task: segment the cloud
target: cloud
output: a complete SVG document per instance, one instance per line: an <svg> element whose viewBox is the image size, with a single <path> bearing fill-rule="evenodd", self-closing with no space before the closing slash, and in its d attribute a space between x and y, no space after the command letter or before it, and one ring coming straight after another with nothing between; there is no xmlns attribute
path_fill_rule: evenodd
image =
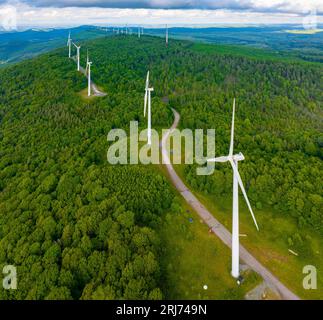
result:
<svg viewBox="0 0 323 320"><path fill-rule="evenodd" d="M24 3L33 7L55 7L59 8L74 7L122 8L137 9L191 9L214 10L222 9L223 10L243 10L256 12L299 13L315 8L317 12L323 14L323 0L139 0L135 1L131 0L50 0L20 0ZM7 1L0 0L0 4Z"/></svg>
<svg viewBox="0 0 323 320"><path fill-rule="evenodd" d="M20 0L11 0L5 2L14 6L17 11L17 20L18 26L68 27L87 24L105 24L116 25L129 24L136 25L140 24L149 25L167 24L172 25L183 25L245 24L282 24L286 23L301 24L304 16L309 16L315 6L318 23L323 23L323 15L318 14L323 11L323 0L318 0L228 0L199 0L141 0L137 1L125 0L110 0L105 1L95 0L72 0L68 1L60 0L53 1L49 0L34 0L28 1ZM0 0L0 12L4 5L4 1ZM114 6L123 6L123 8L114 8Z"/></svg>

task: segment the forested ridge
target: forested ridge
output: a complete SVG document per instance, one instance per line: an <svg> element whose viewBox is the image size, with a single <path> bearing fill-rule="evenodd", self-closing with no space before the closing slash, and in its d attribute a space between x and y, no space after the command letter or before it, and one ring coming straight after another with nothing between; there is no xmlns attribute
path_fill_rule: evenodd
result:
<svg viewBox="0 0 323 320"><path fill-rule="evenodd" d="M109 166L106 160L107 143L106 136L111 128L123 128L127 130L131 120L139 120L141 127L146 125L143 115L143 94L145 75L149 68L151 75L151 82L155 89L152 105L153 126L168 128L172 121L172 114L163 101L166 96L170 106L180 111L182 128L216 128L216 151L219 156L228 152L230 124L233 97L237 97L237 106L235 150L243 152L247 159L240 168L252 203L257 208L267 206L282 216L294 217L300 227L309 226L321 233L323 229L322 209L322 100L322 65L269 61L221 54L197 52L190 42L173 41L167 50L160 39L146 36L142 38L118 36L82 43L82 65L86 65L84 53L88 47L93 65L92 79L109 94L105 98L84 100L79 93L87 87L86 79L76 72L75 62L68 60L66 48L60 49L0 71L0 265L13 264L18 266L19 288L14 294L0 289L0 298L7 299L103 298L108 299L157 299L163 297L161 286L163 275L160 266L161 246L158 230L164 213L171 208L174 195L165 178L150 166ZM231 169L220 165L213 176L196 177L195 166L186 166L185 175L191 186L206 193L227 196L232 192Z"/></svg>
<svg viewBox="0 0 323 320"><path fill-rule="evenodd" d="M268 59L263 59L224 54L196 52L195 46L188 42L174 41L168 49L164 46L162 40L146 37L141 43L135 37L128 39L118 38L104 50L100 50L101 45L105 40L89 43L89 48L99 62L95 70L96 77L108 84L106 88L125 86L127 91L137 92L141 90L146 70L150 68L152 83L155 89L154 96L158 98L168 97L170 106L181 112L181 128L216 128L216 154L224 154L228 152L233 97L237 99L235 150L244 152L246 159L241 170L251 198L257 207L269 206L281 213L295 217L301 227L306 225L322 232L323 222L322 174L323 140L322 124L323 116L322 108L323 96L323 68L321 64L300 63ZM186 166L186 176L189 182L199 190L220 195L230 194L232 181L230 168L219 165L214 175L207 177L197 177L194 166ZM154 126L164 124L165 116L158 113L164 109L159 100L154 100ZM105 66L105 55L109 56L110 65ZM132 79L131 84L124 83L128 77Z"/></svg>
<svg viewBox="0 0 323 320"><path fill-rule="evenodd" d="M159 238L155 230L160 223L161 214L171 205L172 195L164 178L148 168L141 167L109 166L106 160L106 136L113 125L126 126L130 120L138 117L139 109L133 106L130 98L123 93L118 97L111 94L105 99L86 102L76 93L86 86L86 80L76 72L74 63L66 58L65 51L61 50L1 71L0 79L1 85L1 98L0 225L0 265L11 264L17 266L19 289L14 292L0 289L0 298L5 299L87 299L91 298L118 299L155 299L163 297L159 288L160 280L159 260L160 248Z"/></svg>

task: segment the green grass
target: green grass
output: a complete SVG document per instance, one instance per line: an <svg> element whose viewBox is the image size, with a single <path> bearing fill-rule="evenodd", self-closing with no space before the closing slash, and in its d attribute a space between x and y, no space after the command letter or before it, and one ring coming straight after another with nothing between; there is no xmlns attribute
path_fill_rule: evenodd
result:
<svg viewBox="0 0 323 320"><path fill-rule="evenodd" d="M88 87L87 87L78 93L81 97L82 99L87 100L92 100L98 98L103 98L100 96L95 96L92 91L90 98L88 95ZM104 89L103 91L102 87L97 86L98 90L101 90L99 91L104 92Z"/></svg>
<svg viewBox="0 0 323 320"><path fill-rule="evenodd" d="M244 274L245 280L241 286L238 286L236 282L230 275L231 265L231 252L214 234L210 234L207 227L201 220L197 214L185 204L183 200L179 200L180 208L175 212L171 212L166 215L161 234L164 247L163 266L163 274L165 275L164 290L167 299L210 299L214 300L223 299L243 299L248 292L261 282L260 277L253 272L248 271ZM208 290L204 290L203 285L208 285ZM193 222L188 221L192 218Z"/></svg>
<svg viewBox="0 0 323 320"><path fill-rule="evenodd" d="M284 217L280 214L268 209L255 210L256 216L260 229L259 233L256 229L241 195L240 208L240 233L248 235L245 237L241 237L241 243L263 264L289 288L303 299L323 299L322 291L323 285L323 256L321 251L323 247L323 239L316 233L309 229L304 229L300 230L294 220L288 217ZM231 230L231 197L217 197L199 192L190 187L194 192L197 197L214 215L221 223ZM303 287L303 280L305 276L302 271L305 265L314 265L317 269L317 290L305 290ZM290 245L287 239L298 233L306 240L300 245ZM178 174L183 178L184 165L174 166ZM289 253L287 249L291 249L298 253L298 256Z"/></svg>
<svg viewBox="0 0 323 320"><path fill-rule="evenodd" d="M197 299L224 300L239 299L243 299L247 293L261 283L262 279L255 273L249 270L243 273L244 281L240 287L231 276L231 250L221 242L213 233L209 233L208 227L203 222L198 215L185 201L179 194L177 200L177 206L167 213L163 220L163 224L160 233L163 245L162 265L163 283L163 290L166 295L165 299L186 299L190 300ZM168 175L165 166L160 165L155 169L161 171L164 175ZM202 289L204 285L208 286L207 290ZM191 217L194 222L189 222Z"/></svg>
<svg viewBox="0 0 323 320"><path fill-rule="evenodd" d="M83 90L79 92L79 94L82 98L83 99L88 100L92 100L98 97L95 97L97 96L91 95L89 98L88 93L88 88L87 88L83 89Z"/></svg>

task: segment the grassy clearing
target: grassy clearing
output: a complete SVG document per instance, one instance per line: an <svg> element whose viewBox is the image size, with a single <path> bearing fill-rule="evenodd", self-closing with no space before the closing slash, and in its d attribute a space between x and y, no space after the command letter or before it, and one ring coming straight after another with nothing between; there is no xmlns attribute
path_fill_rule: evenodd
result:
<svg viewBox="0 0 323 320"><path fill-rule="evenodd" d="M78 93L81 97L83 99L88 100L92 100L96 98L101 98L103 97L96 96L92 93L90 97L88 95L88 89L87 87ZM98 87L98 91L99 90L102 92L104 92L101 87Z"/></svg>
<svg viewBox="0 0 323 320"><path fill-rule="evenodd" d="M304 229L300 230L295 222L292 218L285 217L268 209L254 210L260 227L259 233L255 228L244 201L241 195L240 200L240 233L248 235L245 237L241 237L241 243L262 263L270 270L289 288L303 299L322 299L323 277L323 257L322 252L323 244L323 240L320 236L309 229ZM195 194L199 199L215 216L215 217L231 231L231 197L219 198L193 190ZM305 276L302 269L307 265L314 265L317 269L317 290L305 290L303 287L303 280ZM289 244L288 239L298 233L306 240L301 244ZM183 176L184 165L173 166L184 181ZM298 253L298 257L292 254L287 250L290 249Z"/></svg>
<svg viewBox="0 0 323 320"><path fill-rule="evenodd" d="M251 271L246 271L243 275L245 279L241 286L237 285L235 280L230 276L231 266L231 251L214 234L210 234L208 228L199 217L179 195L176 202L178 204L172 208L171 212L166 214L160 234L162 239L163 247L163 252L162 265L164 278L163 281L163 289L166 294L166 299L208 299L215 300L244 299L246 293L253 289L261 282L261 278L255 273ZM159 166L159 169L167 176L167 172L165 166ZM205 285L209 286L207 290L202 287Z"/></svg>
<svg viewBox="0 0 323 320"><path fill-rule="evenodd" d="M230 250L216 237L208 232L208 228L192 210L181 200L179 202L180 206L176 212L171 212L166 215L161 233L164 246L163 273L165 275L164 290L167 299L244 299L245 294L259 284L261 280L255 273L249 271L244 274L245 280L241 286L237 285L235 280L230 276L231 256ZM204 290L203 285L207 285L208 289Z"/></svg>
<svg viewBox="0 0 323 320"><path fill-rule="evenodd" d="M95 97L97 96L91 95L89 98L88 93L88 88L85 88L85 89L81 91L78 93L81 97L83 99L88 100L92 100L98 97Z"/></svg>

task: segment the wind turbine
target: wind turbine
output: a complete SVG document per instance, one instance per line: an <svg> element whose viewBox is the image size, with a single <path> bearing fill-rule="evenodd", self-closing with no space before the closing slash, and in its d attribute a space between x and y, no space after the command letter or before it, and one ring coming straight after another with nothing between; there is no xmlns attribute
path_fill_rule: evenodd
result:
<svg viewBox="0 0 323 320"><path fill-rule="evenodd" d="M148 131L147 136L148 134L147 141L149 142L147 142L150 147L151 143L151 92L155 90L154 89L149 87L149 72L148 70L147 74L145 91L144 104L144 115L146 118L146 113L147 105L148 103Z"/></svg>
<svg viewBox="0 0 323 320"><path fill-rule="evenodd" d="M232 269L231 273L234 278L239 278L240 274L239 269L239 210L238 195L238 191L239 185L245 199L253 220L258 231L259 231L259 228L248 198L240 175L238 169L238 162L245 159L242 153L237 154L233 155L234 143L234 133L235 111L235 100L234 98L233 107L232 123L231 132L231 140L230 144L229 155L206 160L209 162L220 162L218 163L230 162L231 166L233 170L233 208L232 212L233 216L232 221Z"/></svg>
<svg viewBox="0 0 323 320"><path fill-rule="evenodd" d="M140 26L139 28L138 26L138 38L142 37L141 36Z"/></svg>
<svg viewBox="0 0 323 320"><path fill-rule="evenodd" d="M69 58L71 58L71 47L72 41L71 36L71 32L69 32L68 41L67 40L67 45L69 48Z"/></svg>
<svg viewBox="0 0 323 320"><path fill-rule="evenodd" d="M166 47L168 47L168 26L166 23Z"/></svg>
<svg viewBox="0 0 323 320"><path fill-rule="evenodd" d="M74 43L72 44L76 47L77 51L77 70L80 71L80 50L81 46L78 46Z"/></svg>
<svg viewBox="0 0 323 320"><path fill-rule="evenodd" d="M90 98L91 94L91 70L92 62L89 61L89 56L87 51L87 57L86 72L88 76L88 95Z"/></svg>

